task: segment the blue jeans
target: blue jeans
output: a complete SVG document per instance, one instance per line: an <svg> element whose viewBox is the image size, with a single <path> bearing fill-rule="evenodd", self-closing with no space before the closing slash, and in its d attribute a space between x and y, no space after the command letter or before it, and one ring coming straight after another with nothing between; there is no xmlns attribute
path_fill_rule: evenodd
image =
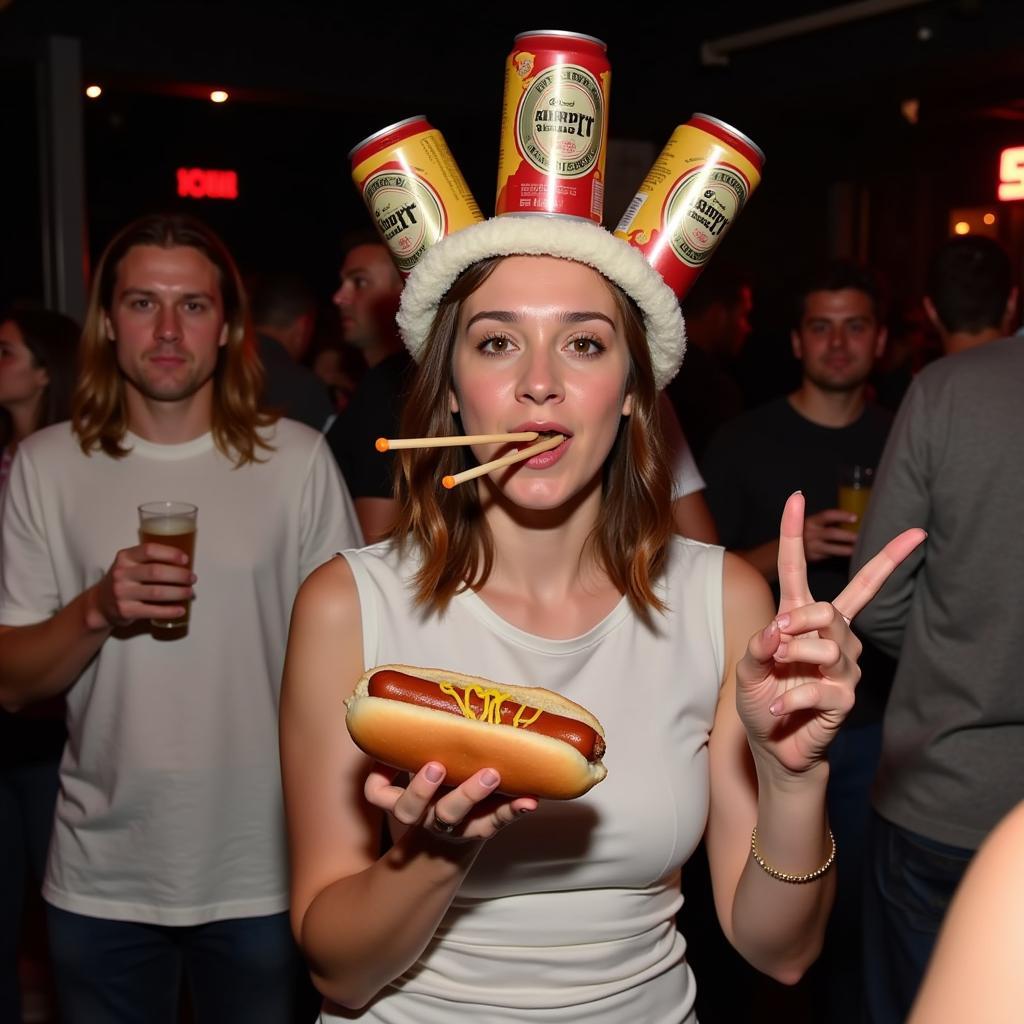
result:
<svg viewBox="0 0 1024 1024"><path fill-rule="evenodd" d="M299 1011L298 1001L305 1001L304 972L290 930L287 914L219 921L188 927L161 926L88 917L48 906L49 931L62 1024L178 1024L178 996L183 975L187 983L196 1024L285 1024L312 1019L314 1010Z"/></svg>
<svg viewBox="0 0 1024 1024"><path fill-rule="evenodd" d="M860 1024L863 1018L862 912L866 834L870 813L870 789L876 772L881 750L881 722L841 728L827 752L830 768L827 799L829 821L837 842L836 899L829 922L821 958L812 974L814 980L816 1017L830 1024Z"/></svg>
<svg viewBox="0 0 1024 1024"><path fill-rule="evenodd" d="M872 811L868 835L868 869L866 874L864 918L865 999L869 1024L902 1024L908 1017L949 903L975 851L941 843L897 826Z"/></svg>

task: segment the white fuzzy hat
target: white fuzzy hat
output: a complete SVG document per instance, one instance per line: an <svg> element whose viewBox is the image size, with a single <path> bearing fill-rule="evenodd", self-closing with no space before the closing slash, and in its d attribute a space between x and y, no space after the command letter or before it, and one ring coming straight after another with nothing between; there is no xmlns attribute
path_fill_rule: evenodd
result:
<svg viewBox="0 0 1024 1024"><path fill-rule="evenodd" d="M427 337L441 300L464 269L487 257L514 255L548 255L585 263L616 284L636 302L643 316L656 386L660 390L674 377L680 367L686 347L685 328L677 297L639 251L595 223L554 215L521 215L507 214L462 229L438 242L423 255L404 286L397 321L404 341L413 358L420 362Z"/></svg>

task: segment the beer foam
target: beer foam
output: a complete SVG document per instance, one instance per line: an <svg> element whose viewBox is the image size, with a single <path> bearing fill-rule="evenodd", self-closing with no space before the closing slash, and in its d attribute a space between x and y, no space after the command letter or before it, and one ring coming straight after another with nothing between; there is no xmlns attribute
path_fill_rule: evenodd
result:
<svg viewBox="0 0 1024 1024"><path fill-rule="evenodd" d="M185 534L195 532L197 526L195 519L188 517L172 517L155 518L144 520L141 527L142 531L151 535L169 536Z"/></svg>

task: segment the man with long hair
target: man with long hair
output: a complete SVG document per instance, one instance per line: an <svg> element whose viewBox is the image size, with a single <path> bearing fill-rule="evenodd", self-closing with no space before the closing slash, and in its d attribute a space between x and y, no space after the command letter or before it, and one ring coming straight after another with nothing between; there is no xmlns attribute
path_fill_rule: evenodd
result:
<svg viewBox="0 0 1024 1024"><path fill-rule="evenodd" d="M69 738L44 889L63 1021L165 1021L173 1018L184 969L197 1021L289 1022L296 961L287 923L287 886L276 736L277 699L292 599L304 576L335 552L361 542L353 507L321 434L259 411L262 376L237 267L221 241L201 223L182 216L149 216L127 226L110 243L97 266L84 332L71 420L29 436L18 448L2 509L3 571L0 593L0 700L11 709L66 691ZM139 503L171 498L199 506L194 571L171 546L136 542ZM151 624L180 616L194 598L187 629L155 630Z"/></svg>

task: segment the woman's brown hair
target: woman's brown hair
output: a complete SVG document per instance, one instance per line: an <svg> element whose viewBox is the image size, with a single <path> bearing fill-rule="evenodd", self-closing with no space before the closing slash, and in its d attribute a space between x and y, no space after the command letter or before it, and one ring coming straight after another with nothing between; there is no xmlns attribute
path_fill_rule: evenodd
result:
<svg viewBox="0 0 1024 1024"><path fill-rule="evenodd" d="M605 278L616 302L631 356L626 390L634 395L631 416L623 417L616 440L605 464L600 516L589 541L599 564L645 622L650 620L650 611L665 609L653 586L663 572L673 528L671 508L671 476L660 430L658 400L641 314L631 299ZM441 610L459 590L483 586L494 563L494 542L483 515L476 487L440 488L441 477L468 468L467 449L443 448L400 452L396 484L399 513L392 536L402 549L414 544L423 558L415 577L417 603ZM401 430L404 436L448 436L462 433L456 416L449 411L453 356L462 302L485 282L503 257L493 257L473 265L462 274L441 301L424 349L424 355L405 405Z"/></svg>
<svg viewBox="0 0 1024 1024"><path fill-rule="evenodd" d="M116 459L129 453L122 443L128 426L123 382L113 343L108 337L104 323L112 305L119 264L130 249L142 245L165 248L190 247L204 254L218 270L228 341L220 348L214 378L212 433L218 449L239 466L257 460L257 449L269 450L271 446L260 436L259 428L272 424L278 417L260 409L265 375L257 353L243 285L237 266L221 239L200 220L180 214L157 214L138 219L121 230L105 248L94 275L80 349L80 368L72 403L72 425L85 454L99 448Z"/></svg>

